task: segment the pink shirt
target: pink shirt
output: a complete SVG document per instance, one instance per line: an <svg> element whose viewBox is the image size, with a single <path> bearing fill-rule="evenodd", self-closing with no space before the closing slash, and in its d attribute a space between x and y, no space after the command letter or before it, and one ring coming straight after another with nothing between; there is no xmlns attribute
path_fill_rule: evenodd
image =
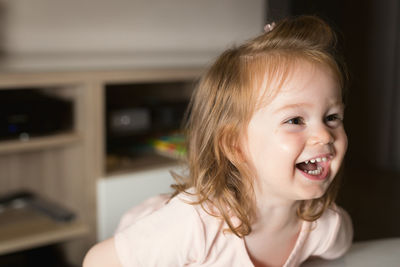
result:
<svg viewBox="0 0 400 267"><path fill-rule="evenodd" d="M124 267L181 266L213 266L250 267L254 266L247 252L244 240L231 233L224 233L223 230L228 228L225 222L205 212L200 205L191 205L186 202L191 200L188 196L180 194L167 204L168 196L160 196L152 198L127 212L122 219L115 235L115 245L118 257ZM298 266L310 256L317 256L329 259L337 258L344 254L351 245L353 232L350 218L344 210L335 205L333 207L325 211L321 218L312 223L304 221L294 248L283 266Z"/></svg>

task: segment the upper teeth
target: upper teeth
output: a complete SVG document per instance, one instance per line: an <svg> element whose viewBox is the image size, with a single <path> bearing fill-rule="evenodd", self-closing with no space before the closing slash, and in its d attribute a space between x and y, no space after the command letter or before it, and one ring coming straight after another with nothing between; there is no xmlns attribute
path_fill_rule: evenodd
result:
<svg viewBox="0 0 400 267"><path fill-rule="evenodd" d="M309 162L313 163L318 162L326 162L328 160L327 157L317 157L317 158L305 161L306 164L310 163Z"/></svg>

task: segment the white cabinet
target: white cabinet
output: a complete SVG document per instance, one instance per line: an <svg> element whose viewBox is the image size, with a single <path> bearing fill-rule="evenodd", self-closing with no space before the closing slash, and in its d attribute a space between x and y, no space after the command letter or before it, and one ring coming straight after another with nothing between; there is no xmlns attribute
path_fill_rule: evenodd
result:
<svg viewBox="0 0 400 267"><path fill-rule="evenodd" d="M139 204L147 198L160 194L173 192L170 186L174 181L170 173L170 171L177 168L177 166L169 166L160 168L146 170L119 175L116 175L100 179L97 183L97 212L98 240L103 240L112 236L117 227L122 215L132 207Z"/></svg>

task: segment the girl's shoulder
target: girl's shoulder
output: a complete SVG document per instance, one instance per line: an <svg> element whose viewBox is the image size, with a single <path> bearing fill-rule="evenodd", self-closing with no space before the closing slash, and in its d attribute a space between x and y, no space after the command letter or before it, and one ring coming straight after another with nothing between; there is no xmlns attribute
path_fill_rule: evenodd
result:
<svg viewBox="0 0 400 267"><path fill-rule="evenodd" d="M186 194L180 194L170 199L169 195L161 195L153 197L136 206L127 212L122 218L121 222L115 235L115 245L118 256L124 266L159 266L165 263L172 263L168 266L183 266L189 262L194 261L198 261L205 258L209 249L207 239L213 239L220 234L221 222L219 218L210 215L202 208L200 204L193 204L196 199L194 195ZM157 258L152 257L151 255L157 255Z"/></svg>
<svg viewBox="0 0 400 267"><path fill-rule="evenodd" d="M340 229L341 231L344 226L347 230L350 227L352 230L352 225L350 217L348 213L342 208L334 203L330 207L326 209L320 218L314 222L315 232L318 233L326 233L324 234L330 233L332 237L340 233Z"/></svg>
<svg viewBox="0 0 400 267"><path fill-rule="evenodd" d="M168 194L161 194L147 199L138 205L133 207L124 213L121 219L117 228L116 233L120 232L141 219L164 207L168 201L170 197Z"/></svg>
<svg viewBox="0 0 400 267"><path fill-rule="evenodd" d="M206 212L205 207L207 205L197 204L198 200L197 196L191 191L186 192L188 193L181 193L172 198L170 194L162 194L151 197L139 204L133 207L124 213L117 228L116 233L120 232L130 226L148 217L156 217L166 219L173 219L178 217L182 214L185 214L184 218L185 220L196 219L210 223L220 223L220 220L215 216L211 216L210 212Z"/></svg>
<svg viewBox="0 0 400 267"><path fill-rule="evenodd" d="M341 256L348 250L351 245L353 237L353 228L350 216L348 214L345 210L335 204L325 210L325 211L320 218L310 224L310 231L307 243L306 250L309 250L310 255L319 256L328 259L336 258Z"/></svg>

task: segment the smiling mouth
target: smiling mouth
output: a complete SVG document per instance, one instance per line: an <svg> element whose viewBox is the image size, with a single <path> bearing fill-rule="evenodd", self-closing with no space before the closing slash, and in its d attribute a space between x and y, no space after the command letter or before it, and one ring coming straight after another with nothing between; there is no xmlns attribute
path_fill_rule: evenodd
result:
<svg viewBox="0 0 400 267"><path fill-rule="evenodd" d="M322 157L318 157L302 162L296 164L296 168L300 170L307 178L320 180L326 178L328 174L331 156L324 156Z"/></svg>

